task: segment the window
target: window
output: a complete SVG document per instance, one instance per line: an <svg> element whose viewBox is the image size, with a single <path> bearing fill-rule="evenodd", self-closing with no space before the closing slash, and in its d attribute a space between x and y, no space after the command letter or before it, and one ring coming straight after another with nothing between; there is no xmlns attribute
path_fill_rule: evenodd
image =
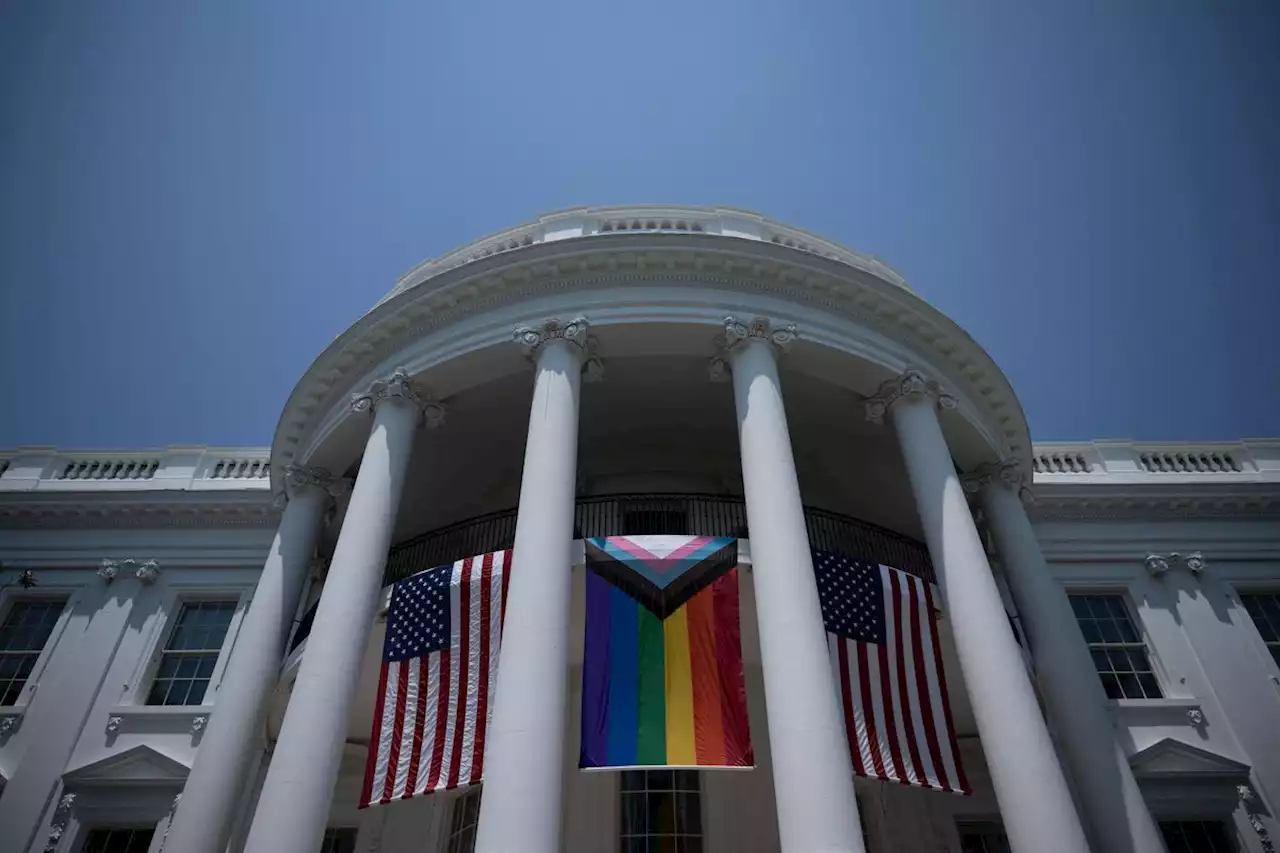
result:
<svg viewBox="0 0 1280 853"><path fill-rule="evenodd" d="M15 705L64 609L65 599L14 601L0 626L0 706Z"/></svg>
<svg viewBox="0 0 1280 853"><path fill-rule="evenodd" d="M482 789L478 786L469 789L454 802L450 832L446 849L448 853L471 853L474 849Z"/></svg>
<svg viewBox="0 0 1280 853"><path fill-rule="evenodd" d="M193 601L182 605L160 657L159 663L147 700L148 705L198 705L202 703L219 657L228 628L237 606L237 601Z"/></svg>
<svg viewBox="0 0 1280 853"><path fill-rule="evenodd" d="M1160 821L1159 826L1170 853L1234 853L1235 848L1228 839L1225 825L1220 821Z"/></svg>
<svg viewBox="0 0 1280 853"><path fill-rule="evenodd" d="M621 853L703 853L699 779L696 770L636 770L623 772L621 787Z"/></svg>
<svg viewBox="0 0 1280 853"><path fill-rule="evenodd" d="M82 853L146 853L150 846L154 833L154 827L144 828L115 828L90 830Z"/></svg>
<svg viewBox="0 0 1280 853"><path fill-rule="evenodd" d="M1114 594L1070 594L1069 599L1108 697L1114 699L1161 698L1162 694L1150 662L1146 647L1132 620L1122 595Z"/></svg>
<svg viewBox="0 0 1280 853"><path fill-rule="evenodd" d="M353 827L344 827L338 828L330 827L325 830L320 849L320 853L354 853L356 843L357 829Z"/></svg>
<svg viewBox="0 0 1280 853"><path fill-rule="evenodd" d="M1010 853L1010 847L1001 824L995 821L974 821L957 823L962 853Z"/></svg>
<svg viewBox="0 0 1280 853"><path fill-rule="evenodd" d="M1280 667L1280 593L1254 593L1250 594L1241 594L1240 598L1276 663Z"/></svg>

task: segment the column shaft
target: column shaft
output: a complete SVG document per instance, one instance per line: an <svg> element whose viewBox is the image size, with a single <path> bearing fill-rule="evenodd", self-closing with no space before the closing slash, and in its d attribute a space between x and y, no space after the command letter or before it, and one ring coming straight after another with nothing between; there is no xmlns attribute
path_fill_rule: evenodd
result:
<svg viewBox="0 0 1280 853"><path fill-rule="evenodd" d="M579 395L581 376L580 345L554 339L539 346L522 479L513 556L492 715L486 739L484 788L475 849L477 853L556 853L560 850L567 695Z"/></svg>
<svg viewBox="0 0 1280 853"><path fill-rule="evenodd" d="M732 366L758 623L781 853L864 853L843 718L833 677L778 374L771 344L753 338L734 348Z"/></svg>
<svg viewBox="0 0 1280 853"><path fill-rule="evenodd" d="M1017 491L993 476L982 488L981 495L990 527L1006 568L1006 577L1028 633L1037 676L1048 709L1059 734L1086 818L1093 831L1091 837L1098 853L1163 853L1165 846L1148 810L1105 707L1105 694L1064 591L1052 578Z"/></svg>
<svg viewBox="0 0 1280 853"><path fill-rule="evenodd" d="M245 846L246 853L314 853L321 843L347 732L349 714L372 626L416 424L420 414L417 404L392 398L375 405L374 420L306 648Z"/></svg>
<svg viewBox="0 0 1280 853"><path fill-rule="evenodd" d="M225 677L215 697L216 706L184 789L184 795L175 814L167 845L185 853L222 853L226 846L233 818L253 757L261 750L262 726L268 697L277 680L289 631L329 497L320 486L309 486L294 493L286 506L250 606L237 637Z"/></svg>
<svg viewBox="0 0 1280 853"><path fill-rule="evenodd" d="M1014 850L1023 853L1085 853L1089 848L1022 659L936 414L933 400L924 393L901 397L891 409L928 546L946 606L968 696L974 712L1006 832Z"/></svg>

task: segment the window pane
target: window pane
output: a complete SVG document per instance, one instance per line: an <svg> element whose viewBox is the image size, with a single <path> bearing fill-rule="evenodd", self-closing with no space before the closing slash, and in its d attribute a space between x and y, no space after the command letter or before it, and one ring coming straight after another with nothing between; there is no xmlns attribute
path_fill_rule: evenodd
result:
<svg viewBox="0 0 1280 853"><path fill-rule="evenodd" d="M113 828L111 829L95 829L90 831L83 849L84 853L146 853L151 843L154 833L154 828Z"/></svg>
<svg viewBox="0 0 1280 853"><path fill-rule="evenodd" d="M1221 821L1162 821L1159 825L1170 853L1234 853L1234 847L1228 839L1225 826Z"/></svg>
<svg viewBox="0 0 1280 853"><path fill-rule="evenodd" d="M677 827L681 833L698 834L702 833L699 795L695 793L677 793L676 797L677 811Z"/></svg>
<svg viewBox="0 0 1280 853"><path fill-rule="evenodd" d="M668 791L656 792L651 791L646 795L648 804L647 815L649 833L672 834L676 832L675 820L674 795Z"/></svg>
<svg viewBox="0 0 1280 853"><path fill-rule="evenodd" d="M646 833L647 829L645 818L645 795L641 793L629 793L622 796L622 835L642 835Z"/></svg>

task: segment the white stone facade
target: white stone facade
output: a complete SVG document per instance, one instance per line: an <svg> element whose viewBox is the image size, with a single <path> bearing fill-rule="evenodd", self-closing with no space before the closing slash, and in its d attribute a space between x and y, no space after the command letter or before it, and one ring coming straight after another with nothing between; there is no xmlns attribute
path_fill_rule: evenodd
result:
<svg viewBox="0 0 1280 853"><path fill-rule="evenodd" d="M1270 853L1280 835L1280 651L1266 643L1270 595L1280 608L1280 439L1168 446L1120 441L1033 445L1014 392L987 354L880 262L751 213L707 207L565 210L419 266L317 358L288 399L271 448L85 452L31 446L0 454L0 627L0 759L0 850L78 853L109 831L149 830L133 849L187 853L347 851L609 851L621 848L619 774L577 772L578 681L582 659L581 536L659 532L742 536L751 559L742 612L749 710L758 768L699 774L701 835L681 849L721 852L962 851L962 834L1004 833L1012 850L1158 853L1171 820L1190 832L1220 832L1233 850ZM453 793L358 811L382 635L386 584L415 570L510 546L517 552L477 825L450 839L466 808ZM972 796L959 797L851 778L810 572L809 545L831 543L936 579L943 602L944 657Z"/></svg>

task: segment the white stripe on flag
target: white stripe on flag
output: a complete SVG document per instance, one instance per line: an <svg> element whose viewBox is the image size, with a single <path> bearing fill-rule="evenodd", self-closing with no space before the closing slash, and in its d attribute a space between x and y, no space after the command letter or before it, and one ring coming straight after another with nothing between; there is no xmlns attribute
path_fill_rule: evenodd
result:
<svg viewBox="0 0 1280 853"><path fill-rule="evenodd" d="M383 704L382 734L378 748L378 761L371 798L371 801L380 801L384 791L385 780L390 772L391 745L393 741L399 680L400 661L387 664L387 676L386 697Z"/></svg>
<svg viewBox="0 0 1280 853"><path fill-rule="evenodd" d="M433 753L435 748L440 690L439 663L440 653L426 655L427 689L424 719L422 727L423 737L415 794L421 794L427 792Z"/></svg>
<svg viewBox="0 0 1280 853"><path fill-rule="evenodd" d="M419 687L419 669L416 658L398 663L398 666L407 671L406 688L404 700L404 711L403 730L391 799L403 798L413 754L414 730L418 705Z"/></svg>
<svg viewBox="0 0 1280 853"><path fill-rule="evenodd" d="M917 634L911 630L913 612L918 612L918 597L915 587L917 579L899 572L896 581L900 590L900 607L899 624L905 626L903 633L905 674L907 687L908 720L912 728L912 735L921 763L918 775L923 784L939 788L939 780L934 767L925 728L925 718L922 708L922 702L928 702L928 695L920 695L920 682L915 663L919 647Z"/></svg>
<svg viewBox="0 0 1280 853"><path fill-rule="evenodd" d="M951 791L959 791L961 787L957 763L959 759L954 753L946 722L948 712L943 702L939 685L944 674L938 671L940 664L935 658L933 651L936 639L937 625L929 606L924 582L917 580L921 621L921 638L934 730L942 757L944 776L940 779Z"/></svg>
<svg viewBox="0 0 1280 853"><path fill-rule="evenodd" d="M476 719L479 694L479 664L481 644L481 635L483 628L481 602L483 592L482 579L484 558L476 557L470 561L470 577L469 590L470 604L466 629L469 633L468 644L468 659L465 663L466 689L465 719L458 777L460 784L469 784L474 758Z"/></svg>
<svg viewBox="0 0 1280 853"><path fill-rule="evenodd" d="M452 768L452 749L455 728L458 723L455 711L459 688L461 633L461 621L460 604L461 582L465 561L459 561L454 564L450 594L451 622L451 648L454 652L450 655L449 670L449 695L443 749L443 758L441 768L440 788L447 788Z"/></svg>
<svg viewBox="0 0 1280 853"><path fill-rule="evenodd" d="M888 668L886 687L886 706L889 711L892 726L890 737L901 762L906 782L914 785L919 783L907 744L908 735L903 711L900 687L899 648L902 639L899 615L894 608L894 580L887 566L879 566L882 574Z"/></svg>
<svg viewBox="0 0 1280 853"><path fill-rule="evenodd" d="M890 779L898 779L890 750L884 701L886 684L882 675L877 648L874 644L862 644L866 651L867 672L862 675L869 687L872 705L871 712L871 719L875 737L874 749L880 758L884 771L881 778Z"/></svg>

